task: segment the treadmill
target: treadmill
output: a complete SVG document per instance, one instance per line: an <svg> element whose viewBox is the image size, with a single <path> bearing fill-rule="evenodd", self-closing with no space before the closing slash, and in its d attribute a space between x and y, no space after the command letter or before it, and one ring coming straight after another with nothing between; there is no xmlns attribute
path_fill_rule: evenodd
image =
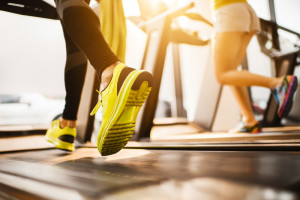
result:
<svg viewBox="0 0 300 200"><path fill-rule="evenodd" d="M86 130L90 129L90 124L82 123L78 138L84 142L74 153L70 153L51 148L27 149L13 149L6 151L0 151L0 199L96 199L213 199L233 200L238 199L264 199L297 200L300 196L299 187L300 183L299 160L299 139L285 141L283 136L280 141L273 139L259 140L252 135L243 136L245 141L238 141L228 137L224 143L218 142L212 137L205 136L201 142L192 143L188 141L184 142L141 142L142 138L149 133L136 132L137 141L130 142L127 147L117 154L107 157L101 157L94 145L88 143L89 139ZM187 4L159 16L164 19L159 26L170 34L170 28L171 16L176 16L193 6L193 4ZM19 147L29 142L38 143L38 140L20 138L16 143L8 142L0 138L0 148L6 144ZM84 90L89 103L93 98L95 81L89 79L87 86ZM85 111L93 106L89 104L84 106L81 119L86 120ZM161 53L157 55L156 63L162 63ZM178 32L178 34L187 36L185 32ZM18 98L14 98L9 101L18 101ZM196 37L193 42L200 42ZM153 44L152 38L150 43L155 46L159 44ZM179 115L185 116L184 111ZM153 121L148 122L153 125Z"/></svg>

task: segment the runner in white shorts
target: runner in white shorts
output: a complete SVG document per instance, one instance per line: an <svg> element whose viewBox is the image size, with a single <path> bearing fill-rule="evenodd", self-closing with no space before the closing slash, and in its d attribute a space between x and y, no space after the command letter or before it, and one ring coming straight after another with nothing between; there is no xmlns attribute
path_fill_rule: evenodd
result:
<svg viewBox="0 0 300 200"><path fill-rule="evenodd" d="M278 78L272 77L267 77L251 73L244 70L238 70L237 68L241 63L245 56L247 47L253 35L257 33L260 29L260 25L259 20L251 6L247 2L246 0L213 0L214 13L213 11L215 34L213 44L214 60L216 76L219 83L223 85L228 85L232 91L241 111L243 123L233 130L232 132L237 132L256 133L261 132L261 128L258 122L255 118L249 98L247 87L254 86L260 86L269 88L273 93L276 100L279 105L278 112L279 117L284 117L288 115L292 105L294 93L297 87L297 77L293 76L286 76Z"/></svg>

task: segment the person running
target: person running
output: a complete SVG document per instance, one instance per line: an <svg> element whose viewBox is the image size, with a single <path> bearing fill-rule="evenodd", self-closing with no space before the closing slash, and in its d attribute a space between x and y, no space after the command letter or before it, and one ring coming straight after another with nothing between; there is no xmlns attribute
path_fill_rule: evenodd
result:
<svg viewBox="0 0 300 200"><path fill-rule="evenodd" d="M232 132L241 132L254 133L261 132L261 128L258 121L255 118L251 105L247 88L253 86L259 86L269 88L272 92L279 106L278 111L278 116L283 117L287 116L292 107L293 97L298 85L298 81L296 76L290 75L278 78L274 77L268 77L254 74L244 70L239 71L237 68L241 63L245 56L248 45L251 39L260 29L259 19L252 8L247 2L247 0L214 0L213 3L214 12L213 12L215 32L215 36L213 40L213 49L216 78L220 84L229 86L236 100L241 111L243 124Z"/></svg>
<svg viewBox="0 0 300 200"><path fill-rule="evenodd" d="M52 143L57 148L70 151L75 151L74 141L76 137L76 126L77 114L87 66L87 58L96 71L102 85L101 98L92 111L91 115L95 114L102 105L103 109L103 114L101 127L97 139L97 147L101 155L105 156L116 153L124 147L134 132L135 122L138 112L148 96L151 90L152 84L152 76L149 72L142 70L136 70L127 66L119 61L119 59L112 51L105 40L101 31L99 18L89 6L89 0L55 0L57 12L59 16L63 29L66 45L67 57L65 71L65 86L66 90L65 107L61 118L54 120L46 133L46 140Z"/></svg>

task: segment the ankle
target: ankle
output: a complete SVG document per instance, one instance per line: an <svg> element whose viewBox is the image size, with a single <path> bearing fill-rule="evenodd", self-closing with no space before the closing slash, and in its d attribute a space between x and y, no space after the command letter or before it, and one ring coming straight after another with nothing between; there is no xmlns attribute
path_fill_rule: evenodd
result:
<svg viewBox="0 0 300 200"><path fill-rule="evenodd" d="M245 125L250 127L253 126L258 123L258 121L254 119L243 119L243 121Z"/></svg>
<svg viewBox="0 0 300 200"><path fill-rule="evenodd" d="M114 68L119 64L120 64L120 61L118 61L116 62L104 69L103 73L102 71L101 79L101 83L103 88L106 88L108 84L109 84L111 79L112 79L113 73Z"/></svg>
<svg viewBox="0 0 300 200"><path fill-rule="evenodd" d="M270 89L273 90L277 87L281 85L283 81L283 78L285 77L280 77L278 78L274 78L272 82L271 83Z"/></svg>
<svg viewBox="0 0 300 200"><path fill-rule="evenodd" d="M72 120L62 119L60 121L60 128L70 127L71 128L76 128L76 120Z"/></svg>

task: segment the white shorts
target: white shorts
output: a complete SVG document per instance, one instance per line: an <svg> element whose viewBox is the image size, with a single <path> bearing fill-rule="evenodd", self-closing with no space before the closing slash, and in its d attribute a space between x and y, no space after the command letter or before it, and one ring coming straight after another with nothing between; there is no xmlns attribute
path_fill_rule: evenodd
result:
<svg viewBox="0 0 300 200"><path fill-rule="evenodd" d="M260 30L260 24L259 19L252 8L248 3L234 3L227 5L220 8L214 11L214 26L215 32L251 32L256 31L256 32Z"/></svg>

